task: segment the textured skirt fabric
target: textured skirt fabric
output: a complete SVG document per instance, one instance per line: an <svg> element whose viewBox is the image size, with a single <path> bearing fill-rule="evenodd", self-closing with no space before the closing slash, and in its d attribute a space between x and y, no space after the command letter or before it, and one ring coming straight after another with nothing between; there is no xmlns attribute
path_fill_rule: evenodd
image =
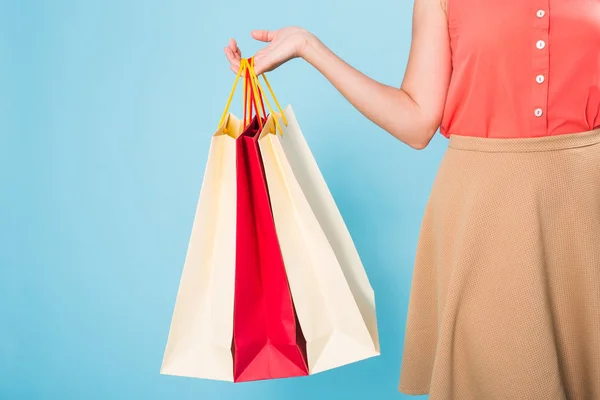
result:
<svg viewBox="0 0 600 400"><path fill-rule="evenodd" d="M488 138L451 135L427 202L419 236L410 293L399 386L400 392L415 395L428 393L431 400L600 400L600 129L585 132L532 138Z"/></svg>

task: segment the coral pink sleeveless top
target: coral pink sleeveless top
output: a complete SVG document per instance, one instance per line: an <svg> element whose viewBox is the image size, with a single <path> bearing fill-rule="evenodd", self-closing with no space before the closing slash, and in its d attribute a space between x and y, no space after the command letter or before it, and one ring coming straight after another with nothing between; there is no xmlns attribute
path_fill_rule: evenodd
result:
<svg viewBox="0 0 600 400"><path fill-rule="evenodd" d="M453 70L439 133L447 137L453 134L486 137L536 137L588 131L600 126L600 0L446 0Z"/></svg>

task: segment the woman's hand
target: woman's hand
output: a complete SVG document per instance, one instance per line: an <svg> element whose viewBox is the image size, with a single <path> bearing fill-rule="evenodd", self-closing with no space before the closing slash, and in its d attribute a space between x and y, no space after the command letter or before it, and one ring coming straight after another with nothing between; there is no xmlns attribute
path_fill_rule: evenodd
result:
<svg viewBox="0 0 600 400"><path fill-rule="evenodd" d="M311 34L304 29L297 27L287 27L275 31L257 30L251 32L251 36L255 39L269 44L254 55L254 68L257 75L271 71L286 62L294 58L301 57L309 41ZM242 55L234 39L230 39L229 44L224 50L232 71L238 73Z"/></svg>
<svg viewBox="0 0 600 400"><path fill-rule="evenodd" d="M315 36L298 27L289 27L274 31L253 31L252 35L255 39L270 43L254 55L255 72L259 75L264 72L271 71L292 58L301 57L323 74L345 98L359 111L373 122L406 144L416 149L425 148L439 127L441 122L452 69L450 43L444 0L415 0L414 5L412 30L413 34L407 68L400 88L389 86L376 81L354 68L339 57ZM229 46L224 49L233 71L238 72L242 55L235 41L231 38Z"/></svg>

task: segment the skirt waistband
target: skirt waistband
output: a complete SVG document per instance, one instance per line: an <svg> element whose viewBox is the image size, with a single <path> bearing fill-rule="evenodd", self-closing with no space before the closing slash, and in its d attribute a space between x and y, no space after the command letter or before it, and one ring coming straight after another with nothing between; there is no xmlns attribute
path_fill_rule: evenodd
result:
<svg viewBox="0 0 600 400"><path fill-rule="evenodd" d="M593 130L575 133L560 134L540 137L514 138L493 138L458 135L454 134L450 135L448 147L455 149L490 152L525 152L546 151L564 149L592 145L600 142L600 127Z"/></svg>

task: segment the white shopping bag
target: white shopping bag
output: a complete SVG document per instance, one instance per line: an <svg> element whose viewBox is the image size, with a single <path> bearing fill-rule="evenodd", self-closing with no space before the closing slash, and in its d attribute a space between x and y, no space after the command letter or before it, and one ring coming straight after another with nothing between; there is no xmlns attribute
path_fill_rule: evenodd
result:
<svg viewBox="0 0 600 400"><path fill-rule="evenodd" d="M378 355L380 354L373 290L347 228L297 123L292 109L290 105L284 111L287 127L282 119L278 119L283 131L283 137L276 134L274 118L279 118L280 114L271 113L259 140L277 233L295 306L301 328L306 340L309 373L313 374Z"/></svg>
<svg viewBox="0 0 600 400"><path fill-rule="evenodd" d="M229 381L233 381L233 357L231 349L233 332L236 238L236 139L241 133L243 123L231 114L227 114L225 121L212 137L205 171L188 248L172 318L161 370L161 374L184 376Z"/></svg>

